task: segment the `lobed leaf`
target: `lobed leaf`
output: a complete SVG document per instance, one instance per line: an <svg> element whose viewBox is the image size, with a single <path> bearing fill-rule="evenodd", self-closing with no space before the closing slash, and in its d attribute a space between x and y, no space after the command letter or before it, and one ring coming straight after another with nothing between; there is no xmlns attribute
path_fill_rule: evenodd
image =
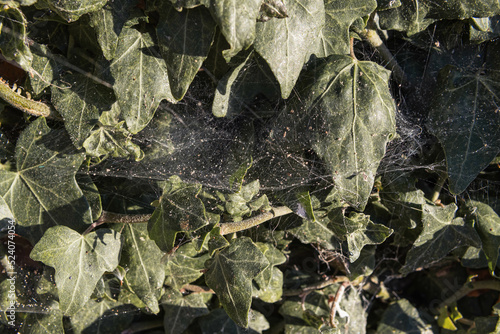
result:
<svg viewBox="0 0 500 334"><path fill-rule="evenodd" d="M200 254L195 248L194 243L188 243L181 246L172 254L168 255L167 261L165 267L166 278L164 283L179 291L185 285L193 282L203 275L202 271L205 263L210 257L208 254Z"/></svg>
<svg viewBox="0 0 500 334"><path fill-rule="evenodd" d="M453 203L443 207L435 206L427 204L423 205L422 219L423 225L423 230L409 251L406 258L406 263L400 271L405 274L415 271L419 268L427 266L441 259L453 250L462 246L472 246L477 248L481 247L481 241L474 228L465 222L463 218L455 218L455 214L457 210L457 206Z"/></svg>
<svg viewBox="0 0 500 334"><path fill-rule="evenodd" d="M60 130L52 130L48 127L44 118L38 118L24 130L17 142L15 156L17 171L0 170L0 194L7 203L17 223L26 228L25 232L32 242L36 242L49 227L56 225L65 225L81 231L86 225L92 223L90 208L75 180L75 175L84 158L83 154L77 153L66 134Z"/></svg>
<svg viewBox="0 0 500 334"><path fill-rule="evenodd" d="M430 325L425 322L417 309L406 299L403 299L391 304L384 313L382 319L377 328L377 333L383 334L384 333L392 333L397 334L414 333L429 334L434 333Z"/></svg>
<svg viewBox="0 0 500 334"><path fill-rule="evenodd" d="M315 44L316 39L322 28L324 23L324 5L322 0L314 0L310 1L300 0L290 0L285 2L289 17L283 19L257 23L255 43L254 44L255 50L265 59L280 85L282 98L287 98L290 94L296 82L304 64L312 53L312 48Z"/></svg>
<svg viewBox="0 0 500 334"><path fill-rule="evenodd" d="M95 288L98 281L105 271L113 271L118 265L121 246L120 234L108 229L99 229L84 236L65 226L56 226L47 230L41 239L34 247L30 255L33 260L40 261L49 266L53 267L56 271L55 278L59 294L60 307L64 314L70 316L78 312L86 304Z"/></svg>
<svg viewBox="0 0 500 334"><path fill-rule="evenodd" d="M83 0L79 1L67 0L43 0L43 4L47 6L52 10L69 22L77 21L82 15L93 12L99 10L106 4L107 0Z"/></svg>
<svg viewBox="0 0 500 334"><path fill-rule="evenodd" d="M248 317L252 299L252 280L264 270L269 264L269 262L256 245L248 237L240 237L242 238L233 239L228 247L217 253L213 258L208 260L205 265L207 269L205 276L205 280L208 286L214 290L227 313L238 326L247 327L249 323Z"/></svg>
<svg viewBox="0 0 500 334"><path fill-rule="evenodd" d="M476 177L500 152L500 115L498 108L500 97L497 92L500 88L500 80L494 71L484 74L480 71L473 73L462 72L451 66L441 69L438 87L435 93L436 98L430 111L427 126L432 134L436 136L445 151L450 191L454 194L458 194L464 191L467 187Z"/></svg>
<svg viewBox="0 0 500 334"><path fill-rule="evenodd" d="M172 289L168 289L160 301L165 312L164 319L165 334L180 334L184 332L195 319L209 313L209 311L206 305L205 297L201 294L192 294L184 296L179 292Z"/></svg>

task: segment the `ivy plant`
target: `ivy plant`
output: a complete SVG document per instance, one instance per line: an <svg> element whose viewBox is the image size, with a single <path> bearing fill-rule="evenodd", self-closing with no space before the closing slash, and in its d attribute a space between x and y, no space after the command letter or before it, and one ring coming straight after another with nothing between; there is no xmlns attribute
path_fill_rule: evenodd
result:
<svg viewBox="0 0 500 334"><path fill-rule="evenodd" d="M500 7L497 0L427 0L175 0L167 1L145 0L0 0L0 268L0 332L5 333L115 333L156 329L168 333L498 333L500 329L499 279L500 215Z"/></svg>

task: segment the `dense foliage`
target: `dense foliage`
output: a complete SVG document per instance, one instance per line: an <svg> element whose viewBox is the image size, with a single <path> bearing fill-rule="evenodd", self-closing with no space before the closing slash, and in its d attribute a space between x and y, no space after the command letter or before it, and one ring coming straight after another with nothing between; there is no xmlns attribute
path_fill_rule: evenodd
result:
<svg viewBox="0 0 500 334"><path fill-rule="evenodd" d="M500 240L500 40L500 7L498 1L486 0L171 0L0 0L1 97L0 246L0 331L30 333L113 333L141 331L173 333L247 332L252 333L496 333L500 331L498 264Z"/></svg>

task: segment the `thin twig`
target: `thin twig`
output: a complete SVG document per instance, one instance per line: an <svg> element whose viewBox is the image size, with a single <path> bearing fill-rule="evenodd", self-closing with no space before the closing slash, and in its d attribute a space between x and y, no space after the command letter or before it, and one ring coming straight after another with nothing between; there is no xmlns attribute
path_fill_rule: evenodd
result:
<svg viewBox="0 0 500 334"><path fill-rule="evenodd" d="M336 276L338 277L333 277L327 280L318 282L315 283L300 289L296 289L288 290L283 291L283 296L298 296L306 292L322 289L334 284L341 282L349 282L349 279L345 276Z"/></svg>
<svg viewBox="0 0 500 334"><path fill-rule="evenodd" d="M193 292L194 293L208 293L215 294L215 292L211 289L208 287L200 286L191 284L187 284L183 286L182 289Z"/></svg>
<svg viewBox="0 0 500 334"><path fill-rule="evenodd" d="M331 327L336 328L336 325L334 321L337 310L339 307L340 302L342 298L346 288L349 284L349 282L345 280L339 287L334 297L330 311L330 319L329 319Z"/></svg>
<svg viewBox="0 0 500 334"><path fill-rule="evenodd" d="M459 300L474 290L485 289L491 290L500 291L500 281L496 280L487 280L483 281L468 282L462 286L459 290L438 305L434 310L434 314L439 314L439 310Z"/></svg>

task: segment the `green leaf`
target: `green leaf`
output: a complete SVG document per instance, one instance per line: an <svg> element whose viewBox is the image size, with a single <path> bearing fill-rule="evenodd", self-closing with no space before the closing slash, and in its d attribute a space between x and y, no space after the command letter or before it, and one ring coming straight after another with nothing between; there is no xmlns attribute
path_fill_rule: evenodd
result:
<svg viewBox="0 0 500 334"><path fill-rule="evenodd" d="M258 334L262 333L270 327L269 323L262 313L252 310L250 310L250 318L248 328L243 328L237 325L227 314L223 309L219 308L215 309L206 316L200 318L199 323L202 334L222 333L251 334Z"/></svg>
<svg viewBox="0 0 500 334"><path fill-rule="evenodd" d="M261 0L247 0L243 1L231 0L210 0L210 4L209 8L212 16L220 28L223 35L232 48L223 52L224 58L229 59L236 55L239 51L244 50L251 46L255 38L255 30L256 20L258 16L261 3Z"/></svg>
<svg viewBox="0 0 500 334"><path fill-rule="evenodd" d="M55 225L65 225L77 230L82 230L92 222L90 208L75 180L75 175L83 160L84 156L76 152L68 137L60 130L52 130L48 127L44 118L39 118L27 127L18 139L15 156L17 171L15 172L0 170L0 193L8 204L18 224L27 228L30 240L34 242L38 241L46 229Z"/></svg>
<svg viewBox="0 0 500 334"><path fill-rule="evenodd" d="M427 125L431 133L437 137L445 151L450 191L454 194L458 194L464 191L467 187L476 177L495 157L500 151L500 113L498 109L500 98L496 93L500 88L500 77L493 71L469 73L450 66L441 69L438 85Z"/></svg>
<svg viewBox="0 0 500 334"><path fill-rule="evenodd" d="M92 214L92 221L98 220L102 213L102 206L101 197L98 189L96 185L90 176L85 174L76 174L76 180L86 199L89 204Z"/></svg>
<svg viewBox="0 0 500 334"><path fill-rule="evenodd" d="M210 0L170 0L171 2L178 11L182 11L183 8L194 8L198 6L203 5L207 7L209 6Z"/></svg>
<svg viewBox="0 0 500 334"><path fill-rule="evenodd" d="M27 38L26 26L27 22L23 14L19 9L7 6L3 6L0 10L0 49L2 56L9 60L12 60L18 63L23 69L27 70L31 67L32 57L30 49L25 42Z"/></svg>
<svg viewBox="0 0 500 334"><path fill-rule="evenodd" d="M59 305L56 301L52 301L50 306L46 307L45 311L40 313L32 312L34 313L28 313L26 318L23 321L23 325L20 331L24 334L63 334L65 333L63 325L63 312L59 309Z"/></svg>
<svg viewBox="0 0 500 334"><path fill-rule="evenodd" d="M489 205L476 201L467 201L467 208L469 212L467 216L473 219L475 223L474 226L476 229L482 242L482 249L488 262L488 266L491 274L495 276L495 271L499 256L500 244L500 217Z"/></svg>
<svg viewBox="0 0 500 334"><path fill-rule="evenodd" d="M200 198L197 197L201 190L201 185L185 183L177 176L172 176L166 183L163 189L163 193L160 204L155 210L148 224L150 238L154 240L163 251L169 251L174 245L176 235L180 232L193 232L209 224L204 205Z"/></svg>
<svg viewBox="0 0 500 334"><path fill-rule="evenodd" d="M51 85L51 83L55 78L55 76L59 70L59 67L56 61L54 60L56 56L52 54L46 45L39 44L38 48L33 50L33 59L29 73L33 76L30 76L30 81L31 87L35 95L41 94L43 90Z"/></svg>
<svg viewBox="0 0 500 334"><path fill-rule="evenodd" d="M82 309L71 317L71 329L76 334L81 334L96 333L102 334L106 333L121 332L127 329L135 318L129 313L134 311L130 305L126 305L121 302L111 300L107 298L103 298L100 300L89 300Z"/></svg>
<svg viewBox="0 0 500 334"><path fill-rule="evenodd" d="M156 29L160 50L167 66L169 82L171 91L174 98L180 101L183 97L208 54L214 38L215 30L215 24L206 8L202 7L191 9L187 9L179 12L166 2L163 2L163 6L159 8L160 16L160 20Z"/></svg>
<svg viewBox="0 0 500 334"><path fill-rule="evenodd" d="M392 234L393 230L381 224L373 223L370 219L370 217L361 213L352 212L346 217L343 213L343 209L339 208L340 209L334 209L328 216L332 222L329 225L330 229L340 238L343 240L347 240L350 261L353 262L359 258L362 248L367 245L379 244L383 242Z"/></svg>
<svg viewBox="0 0 500 334"><path fill-rule="evenodd" d="M418 310L405 299L400 300L391 304L384 313L381 321L378 326L377 331L378 334L392 333L397 334L402 334L411 333L430 334L434 333L430 325L425 323Z"/></svg>
<svg viewBox="0 0 500 334"><path fill-rule="evenodd" d="M269 266L265 269L257 276L255 278L255 282L257 283L258 289L254 287L253 295L259 298L266 303L274 303L280 300L282 295L283 277L283 273L276 266L285 262L286 258L281 251L270 244L262 243L258 243L256 244L269 262Z"/></svg>
<svg viewBox="0 0 500 334"><path fill-rule="evenodd" d="M52 86L52 102L64 120L65 127L76 147L81 148L84 142L89 136L97 122L101 113L111 109L114 99L113 91L103 86L98 84L90 78L81 74L65 74L57 85ZM71 83L69 87L59 88L65 86L65 83Z"/></svg>
<svg viewBox="0 0 500 334"><path fill-rule="evenodd" d="M133 28L124 27L121 32L117 48L115 53L115 57L110 65L112 74L115 80L113 88L129 130L133 134L138 132L146 126L153 116L155 111L162 99L166 99L170 101L175 101L170 91L167 70L165 63L159 56L152 38L148 32L142 33Z"/></svg>
<svg viewBox="0 0 500 334"><path fill-rule="evenodd" d="M316 45L316 40L324 24L324 5L322 0L314 0L310 1L302 0L290 0L285 2L289 17L283 19L257 23L257 34L254 45L255 49L266 61L280 84L282 97L287 98L290 94L305 63L308 59L312 52L312 48Z"/></svg>
<svg viewBox="0 0 500 334"><path fill-rule="evenodd" d="M445 257L448 253L457 248L463 246L472 246L477 248L481 248L481 241L474 228L465 222L463 218L454 218L458 207L453 203L443 207L424 204L422 216L423 230L407 254L406 262L401 272L405 274L415 271L419 268L427 266Z"/></svg>
<svg viewBox="0 0 500 334"><path fill-rule="evenodd" d="M295 141L288 145L303 145L309 142L314 150L325 162L328 169L332 174L335 185L330 201L345 202L360 211L364 209L371 192L379 163L385 153L386 145L395 135L395 105L388 87L390 72L375 63L355 60L348 56L331 56L312 65L312 69L304 74L304 79L299 86L299 97L287 108L286 121L293 132L290 136ZM275 135L280 138L281 133Z"/></svg>
<svg viewBox="0 0 500 334"><path fill-rule="evenodd" d="M172 287L176 290L180 290L185 285L193 282L203 275L202 270L205 268L204 263L211 257L207 254L201 255L195 248L194 243L188 243L181 246L172 254L166 255L168 256L165 268L166 278L164 283Z"/></svg>
<svg viewBox="0 0 500 334"><path fill-rule="evenodd" d="M138 1L134 0L115 0L113 1L108 1L105 6L101 10L90 13L90 24L95 30L99 44L106 59L111 60L114 58L116 49L119 41L119 36L125 25L130 25L126 23Z"/></svg>
<svg viewBox="0 0 500 334"><path fill-rule="evenodd" d="M254 211L261 209L265 210L269 210L270 208L266 195L261 196L260 198L251 202L254 198L259 192L260 188L260 184L258 180L255 180L248 184L241 187L239 191L235 193L227 194L226 197L225 209L232 217L233 221L238 221L242 220L243 216L251 214Z"/></svg>
<svg viewBox="0 0 500 334"><path fill-rule="evenodd" d="M235 68L226 74L218 83L212 107L213 114L217 117L234 117L240 115L253 102L256 95L261 93L271 100L275 99L279 97L279 87L276 81L270 72L268 66L256 54L251 53L245 60Z"/></svg>
<svg viewBox="0 0 500 334"><path fill-rule="evenodd" d="M215 254L213 258L207 261L206 266L205 280L208 286L214 290L227 313L235 322L238 326L247 327L249 322L248 317L252 299L252 280L264 270L269 264L269 262L256 245L247 236L231 240L230 246Z"/></svg>
<svg viewBox="0 0 500 334"><path fill-rule="evenodd" d="M470 38L472 42L480 43L500 37L500 16L496 15L498 16L479 18L470 18L471 23L469 32Z"/></svg>
<svg viewBox="0 0 500 334"><path fill-rule="evenodd" d="M191 294L184 297L180 292L170 289L166 291L161 300L161 304L165 312L164 319L165 334L180 334L184 332L195 319L209 313L209 311L205 303L205 297L201 294Z"/></svg>
<svg viewBox="0 0 500 334"><path fill-rule="evenodd" d="M84 0L80 1L66 0L43 0L42 2L59 15L63 18L69 22L77 21L82 15L93 12L99 10L106 4L107 0Z"/></svg>
<svg viewBox="0 0 500 334"><path fill-rule="evenodd" d="M36 261L40 261L56 270L55 280L58 288L60 306L65 315L71 316L78 312L86 304L95 288L98 281L105 271L113 271L118 264L121 245L120 234L108 229L101 229L84 236L65 226L56 226L47 230L44 235L32 250L30 257Z"/></svg>
<svg viewBox="0 0 500 334"><path fill-rule="evenodd" d="M350 50L350 39L349 30L354 21L370 14L374 11L377 6L377 1L373 0L354 0L349 1L327 0L325 3L325 24L322 29L320 36L317 40L317 50L314 54L319 57L326 57L333 54L349 54Z"/></svg>
<svg viewBox="0 0 500 334"><path fill-rule="evenodd" d="M154 241L149 238L146 225L140 224L125 224L122 234L124 238L121 259L120 261L127 272L126 276L129 286L133 291L155 315L159 310L158 301L161 295L161 290L165 276L165 271L161 261L163 254Z"/></svg>

